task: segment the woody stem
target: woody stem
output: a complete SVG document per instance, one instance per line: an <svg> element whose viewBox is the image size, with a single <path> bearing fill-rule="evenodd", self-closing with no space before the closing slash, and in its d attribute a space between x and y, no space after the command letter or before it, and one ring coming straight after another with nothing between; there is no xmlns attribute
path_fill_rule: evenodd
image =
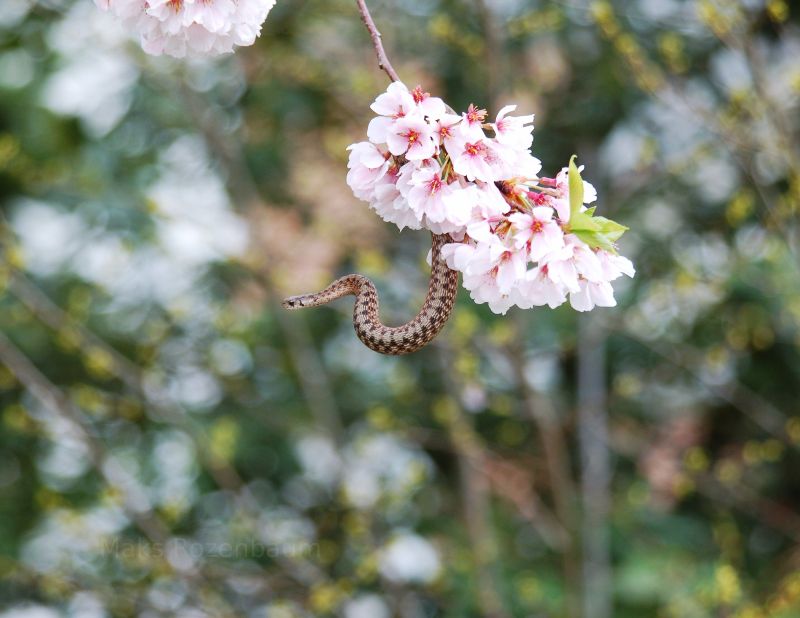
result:
<svg viewBox="0 0 800 618"><path fill-rule="evenodd" d="M393 82L401 80L389 61L382 43L381 35L374 22L367 6L365 0L355 0L363 22L370 34L378 60L378 65L380 69L384 71Z"/></svg>

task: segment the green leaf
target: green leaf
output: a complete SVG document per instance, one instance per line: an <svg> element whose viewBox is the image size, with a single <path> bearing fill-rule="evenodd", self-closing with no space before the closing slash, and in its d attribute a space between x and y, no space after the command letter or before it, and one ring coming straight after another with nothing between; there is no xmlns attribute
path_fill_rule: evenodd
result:
<svg viewBox="0 0 800 618"><path fill-rule="evenodd" d="M579 171L575 163L576 155L572 155L570 159L568 173L568 179L570 198L570 215L571 219L577 213L578 213L583 205L584 191L583 181Z"/></svg>
<svg viewBox="0 0 800 618"><path fill-rule="evenodd" d="M575 161L576 157L574 154L569 161L569 183L570 213L569 230L590 247L603 249L612 253L616 254L615 242L621 237L628 228L602 216L594 216L595 206L582 211L584 196L584 185Z"/></svg>
<svg viewBox="0 0 800 618"><path fill-rule="evenodd" d="M589 213L589 211L585 211L583 212L579 211L571 214L569 225L571 230L576 231L576 230L591 231L600 231L600 226Z"/></svg>
<svg viewBox="0 0 800 618"><path fill-rule="evenodd" d="M612 241L601 233L581 230L574 230L573 233L591 248L600 248L614 254L618 253Z"/></svg>
<svg viewBox="0 0 800 618"><path fill-rule="evenodd" d="M619 239L629 228L614 221L601 216L599 216L592 219L599 224L600 230L601 233L613 242Z"/></svg>

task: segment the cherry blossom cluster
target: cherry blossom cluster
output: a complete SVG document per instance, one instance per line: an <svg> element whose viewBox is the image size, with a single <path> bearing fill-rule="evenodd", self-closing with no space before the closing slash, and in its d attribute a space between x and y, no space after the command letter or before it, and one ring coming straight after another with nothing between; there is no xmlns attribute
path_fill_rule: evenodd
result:
<svg viewBox="0 0 800 618"><path fill-rule="evenodd" d="M251 46L260 34L262 25L276 0L95 0L95 4L103 10L110 11L125 23L126 27L139 34L142 47L149 54L183 57L188 54L201 55L214 55L232 52L235 46Z"/></svg>
<svg viewBox="0 0 800 618"><path fill-rule="evenodd" d="M455 242L443 246L442 254L449 267L463 273L463 284L476 303L487 303L493 312L505 314L510 307L559 306L568 299L575 310L586 311L598 306L616 305L611 282L623 275L634 276L633 263L617 253L615 242L627 228L594 213L595 207L588 207L597 197L594 187L583 180L573 160L553 178L538 176L542 165L530 152L533 140L533 116L511 116L517 106L502 107L494 122L486 122L487 112L472 105L463 114L456 114L441 100L418 87L412 90L396 81L370 107L377 115L368 126L368 140L350 146L347 181L357 198L364 200L385 220L402 228L427 229L437 234L449 233Z"/></svg>

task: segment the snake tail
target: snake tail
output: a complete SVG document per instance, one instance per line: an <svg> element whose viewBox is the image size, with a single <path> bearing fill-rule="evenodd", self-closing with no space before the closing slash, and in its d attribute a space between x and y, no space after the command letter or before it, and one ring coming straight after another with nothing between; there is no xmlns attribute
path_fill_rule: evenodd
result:
<svg viewBox="0 0 800 618"><path fill-rule="evenodd" d="M375 285L366 277L356 274L347 275L336 280L320 292L289 297L283 301L282 306L290 310L319 306L348 295L356 295L353 317L354 328L359 339L371 350L388 355L405 355L419 350L436 337L451 315L457 294L458 272L450 269L441 256L441 246L454 241L446 234L438 235L432 234L431 274L428 292L419 313L407 323L394 327L384 325L379 319L379 299Z"/></svg>

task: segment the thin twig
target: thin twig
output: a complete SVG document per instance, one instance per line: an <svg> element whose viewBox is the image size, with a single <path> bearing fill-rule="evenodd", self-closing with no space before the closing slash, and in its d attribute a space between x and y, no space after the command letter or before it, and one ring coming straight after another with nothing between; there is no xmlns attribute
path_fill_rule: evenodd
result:
<svg viewBox="0 0 800 618"><path fill-rule="evenodd" d="M545 459L554 509L559 522L566 532L566 541L562 555L562 564L566 597L565 614L573 618L580 615L580 582L581 566L579 552L576 490L567 455L568 451L563 428L559 421L552 402L536 393L529 384L525 376L524 339L521 319L514 322L516 335L512 344L506 347L505 352L514 371L514 376L522 395L522 407L531 419L537 429Z"/></svg>
<svg viewBox="0 0 800 618"><path fill-rule="evenodd" d="M505 57L501 50L503 45L492 10L486 0L476 0L477 7L485 41L484 46L484 52L486 72L486 91L488 95L489 109L495 109L499 107L498 97L500 93L499 81L503 74L503 62Z"/></svg>
<svg viewBox="0 0 800 618"><path fill-rule="evenodd" d="M232 465L216 456L208 446L211 442L206 431L196 423L182 406L172 399L166 390L153 385L145 389L142 369L96 334L72 318L20 271L14 271L9 281L8 288L32 313L53 330L71 329L78 337L78 344L82 350L98 349L111 359L110 370L133 392L140 396L168 422L188 433L197 446L200 461L219 487L228 491L256 522L262 509L247 485ZM321 574L314 569L310 563L294 558L295 564L288 565L289 558L281 555L278 559L299 583L306 585L320 580ZM32 376L33 384L47 384L41 373L36 380L37 370L28 360L27 375ZM17 367L26 370L25 358L18 359ZM51 384L53 393L61 392ZM48 389L40 387L41 392L46 393Z"/></svg>
<svg viewBox="0 0 800 618"><path fill-rule="evenodd" d="M195 422L181 405L174 401L166 390L151 384L146 390L143 370L102 338L72 317L58 305L21 271L13 271L8 284L8 290L45 324L55 331L70 330L77 336L78 346L83 352L88 352L93 348L99 350L111 360L109 369L129 389L144 401L165 420L179 427L191 435L194 442L200 446L199 452L202 462L220 488L239 493L246 487L236 471L226 462L214 456L208 446L209 440L204 430Z"/></svg>
<svg viewBox="0 0 800 618"><path fill-rule="evenodd" d="M361 17L363 22L370 34L377 57L379 68L384 71L394 83L401 80L389 61L382 43L381 35L374 22L367 6L365 0L356 0Z"/></svg>
<svg viewBox="0 0 800 618"><path fill-rule="evenodd" d="M498 557L498 549L491 514L490 484L484 473L485 463L483 456L479 453L470 453L462 452L457 457L459 472L464 515L471 544L477 580L480 584L476 592L482 615L488 618L496 618L508 616L497 588L497 577L494 572Z"/></svg>
<svg viewBox="0 0 800 618"><path fill-rule="evenodd" d="M578 366L578 438L581 466L580 484L582 503L583 618L610 618L613 614L610 532L610 516L612 501L610 490L612 474L608 444L608 427L605 356L606 333L596 327L596 317L583 315L579 321Z"/></svg>
<svg viewBox="0 0 800 618"><path fill-rule="evenodd" d="M499 554L495 528L491 514L491 482L486 473L488 454L474 428L471 421L457 403L459 387L456 376L447 369L453 366L452 351L449 346L441 345L438 350L447 389L456 404L453 415L447 423L448 433L457 457L464 514L467 530L471 541L474 570L478 584L476 593L481 615L490 618L506 618L509 614L501 595Z"/></svg>
<svg viewBox="0 0 800 618"><path fill-rule="evenodd" d="M686 344L672 343L668 346L660 346L655 342L647 340L621 328L616 328L616 332L645 347L655 354L688 374L710 393L740 411L763 430L790 447L796 447L786 430L786 414L758 393L739 381L733 380L724 384L717 384L702 375L701 369L702 359L702 351Z"/></svg>
<svg viewBox="0 0 800 618"><path fill-rule="evenodd" d="M288 351L306 400L312 413L322 428L337 442L342 441L343 425L330 378L314 345L306 321L288 319L282 310L275 310L274 315L289 344ZM244 212L266 208L267 203L247 163L242 147L216 124L213 118L204 118L202 111L208 104L181 80L178 92L198 129L224 170L229 179L227 185L233 199ZM274 303L279 297L273 282L267 273L258 272L243 264L263 293L268 297L268 301Z"/></svg>
<svg viewBox="0 0 800 618"><path fill-rule="evenodd" d="M28 393L53 414L69 424L86 448L92 465L108 487L112 488L121 498L120 506L133 525L156 547L166 548L171 538L170 528L150 505L146 495L141 494L134 478L129 475L116 457L106 447L82 412L57 385L53 384L24 353L0 330L0 361L15 377ZM203 590L202 595L214 594L214 603L229 605L222 595L215 591L219 589L219 579L230 575L229 571L221 570L210 564L201 561L191 569L174 571L176 575L186 580L194 590ZM261 576L268 578L267 573L262 571Z"/></svg>
<svg viewBox="0 0 800 618"><path fill-rule="evenodd" d="M701 494L728 506L733 507L749 516L761 524L766 525L796 542L800 542L800 515L791 507L771 499L761 497L759 493L746 485L741 480L736 483L735 487L729 487L715 479L711 474L702 474L693 478L696 490Z"/></svg>
<svg viewBox="0 0 800 618"><path fill-rule="evenodd" d="M86 447L91 460L97 471L102 475L109 486L118 490L123 498L123 509L135 524L153 543L164 544L169 539L168 528L150 511L143 511L132 497L129 489L119 482L123 469L114 461L88 425L79 409L74 406L67 396L44 376L28 357L7 338L5 334L0 331L0 360L32 396L57 416L68 422L75 430Z"/></svg>

